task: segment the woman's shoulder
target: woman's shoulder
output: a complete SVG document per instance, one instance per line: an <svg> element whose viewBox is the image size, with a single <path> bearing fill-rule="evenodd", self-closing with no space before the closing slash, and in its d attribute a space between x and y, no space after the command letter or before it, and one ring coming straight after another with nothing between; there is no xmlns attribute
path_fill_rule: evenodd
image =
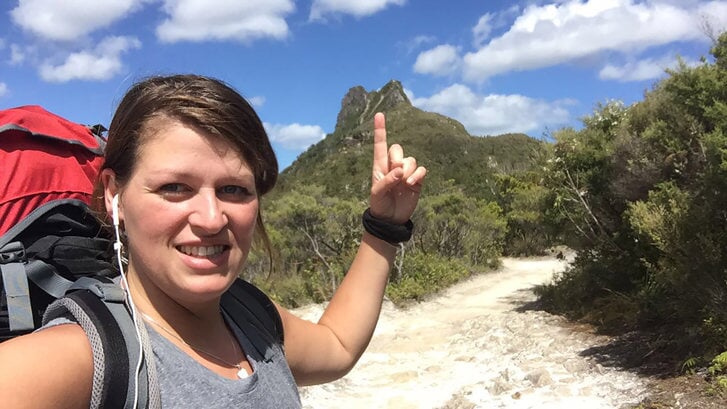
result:
<svg viewBox="0 0 727 409"><path fill-rule="evenodd" d="M9 403L9 407L48 407L87 408L90 401L93 373L93 358L90 344L84 330L78 324L64 324L51 327L6 341L0 344L0 394L3 398L3 406Z"/></svg>

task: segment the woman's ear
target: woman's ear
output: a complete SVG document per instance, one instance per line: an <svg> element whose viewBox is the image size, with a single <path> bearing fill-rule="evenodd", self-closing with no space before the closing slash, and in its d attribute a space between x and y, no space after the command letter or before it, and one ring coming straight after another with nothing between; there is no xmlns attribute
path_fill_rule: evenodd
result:
<svg viewBox="0 0 727 409"><path fill-rule="evenodd" d="M118 194L120 193L116 182L115 173L113 170L107 168L102 170L101 175L101 180L103 184L104 200L104 204L107 216L110 220L114 220L114 211L116 212L119 219L123 219L121 213L118 203Z"/></svg>

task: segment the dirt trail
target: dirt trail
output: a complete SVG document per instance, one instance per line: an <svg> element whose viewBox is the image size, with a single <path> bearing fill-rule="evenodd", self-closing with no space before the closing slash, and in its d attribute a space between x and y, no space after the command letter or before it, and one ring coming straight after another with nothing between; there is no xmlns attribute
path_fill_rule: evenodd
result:
<svg viewBox="0 0 727 409"><path fill-rule="evenodd" d="M641 401L647 383L633 374L603 367L591 359L580 355L585 349L606 343L607 338L570 330L562 318L522 307L536 299L531 290L534 285L548 282L556 271L565 268L565 262L551 258L537 259L504 259L502 268L494 273L481 275L451 288L436 298L401 311L386 302L376 332L369 348L351 373L337 382L301 389L301 397L306 408L551 408L577 407L593 409L626 407ZM319 316L323 306L316 305L297 310L298 315L312 319Z"/></svg>

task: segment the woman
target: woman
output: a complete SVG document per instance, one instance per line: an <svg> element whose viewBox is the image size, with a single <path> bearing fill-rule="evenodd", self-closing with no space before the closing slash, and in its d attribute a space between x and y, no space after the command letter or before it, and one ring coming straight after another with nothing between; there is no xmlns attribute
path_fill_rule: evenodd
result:
<svg viewBox="0 0 727 409"><path fill-rule="evenodd" d="M244 333L220 310L220 298L242 271L253 241L268 246L259 206L260 197L274 186L277 176L277 162L261 122L249 104L233 89L218 80L191 75L148 78L132 87L121 102L111 123L104 167L101 173L102 210L111 220L113 203L125 238L127 289L151 337L164 407L300 407L297 385L309 385L332 381L346 374L361 356L372 335L377 321L388 274L396 252L387 231L401 230L415 209L426 171L396 145L387 148L384 116L378 113L374 120L374 154L368 223L379 228L367 228L354 262L317 324L303 320L277 305L286 339L270 362L260 359ZM94 364L87 336L77 323L64 323L0 344L0 393L4 407L88 408Z"/></svg>

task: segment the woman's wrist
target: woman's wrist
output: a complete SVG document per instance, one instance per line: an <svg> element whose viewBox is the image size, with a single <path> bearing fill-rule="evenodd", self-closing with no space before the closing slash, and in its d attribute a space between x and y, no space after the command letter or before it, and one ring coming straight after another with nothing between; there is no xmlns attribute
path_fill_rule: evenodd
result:
<svg viewBox="0 0 727 409"><path fill-rule="evenodd" d="M361 244L364 245L386 259L387 259L390 264L396 256L397 253L400 248L401 244L393 244L376 237L371 234L367 232L364 232L362 238Z"/></svg>
<svg viewBox="0 0 727 409"><path fill-rule="evenodd" d="M367 208L362 215L362 223L365 231L375 237L397 247L402 243L407 241L411 238L413 231L413 222L409 220L403 224L395 224L373 216L370 211L370 208Z"/></svg>

